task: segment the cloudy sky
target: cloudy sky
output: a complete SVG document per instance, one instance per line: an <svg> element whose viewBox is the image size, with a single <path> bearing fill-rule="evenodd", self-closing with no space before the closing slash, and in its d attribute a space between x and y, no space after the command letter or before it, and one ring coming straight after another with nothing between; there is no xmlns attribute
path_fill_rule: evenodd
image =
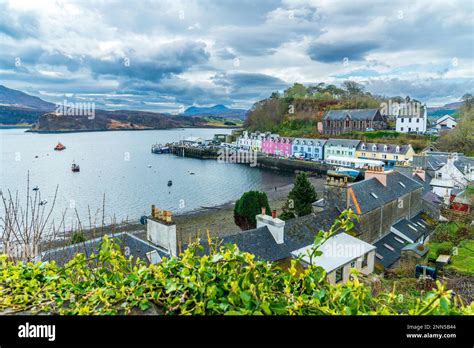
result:
<svg viewBox="0 0 474 348"><path fill-rule="evenodd" d="M93 101L100 107L110 109L140 109L175 113L190 105L201 106L224 104L230 107L248 108L255 102L268 96L272 91L284 89L295 82L314 84L320 82L339 84L348 79L363 83L368 91L388 96L409 95L431 105L440 105L458 100L466 92L474 93L474 1L380 1L329 0L318 1L226 0L206 1L145 1L120 1L0 0L0 84L27 92L52 102L69 101Z"/></svg>

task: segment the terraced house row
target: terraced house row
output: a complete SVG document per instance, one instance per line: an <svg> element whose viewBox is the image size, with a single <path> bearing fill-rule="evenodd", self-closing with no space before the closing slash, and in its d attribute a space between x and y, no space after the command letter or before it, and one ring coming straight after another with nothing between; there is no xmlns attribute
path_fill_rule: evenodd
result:
<svg viewBox="0 0 474 348"><path fill-rule="evenodd" d="M257 132L251 133L244 131L242 135L238 138L236 143L238 148L249 151L253 151L275 156L284 157L294 157L322 161L332 156L337 157L367 159L383 161L387 163L398 164L412 162L415 152L410 144L392 144L368 143L352 139L336 139L300 138L280 137L278 134Z"/></svg>

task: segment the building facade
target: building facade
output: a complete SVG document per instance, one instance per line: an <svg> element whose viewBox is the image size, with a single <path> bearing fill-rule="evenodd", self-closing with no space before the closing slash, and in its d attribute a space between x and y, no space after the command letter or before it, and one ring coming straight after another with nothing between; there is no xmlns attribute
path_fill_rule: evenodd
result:
<svg viewBox="0 0 474 348"><path fill-rule="evenodd" d="M321 139L299 138L294 138L292 145L292 155L300 154L306 158L314 159L319 160L324 160L324 146L327 140Z"/></svg>
<svg viewBox="0 0 474 348"><path fill-rule="evenodd" d="M445 115L436 120L436 123L435 128L438 130L442 130L455 128L457 126L457 122L452 116L448 115Z"/></svg>
<svg viewBox="0 0 474 348"><path fill-rule="evenodd" d="M324 157L325 159L330 156L334 156L354 158L356 157L356 150L361 140L337 139L329 139L324 145Z"/></svg>
<svg viewBox="0 0 474 348"><path fill-rule="evenodd" d="M425 133L427 130L427 110L426 105L422 106L417 103L412 107L408 108L403 106L398 110L396 117L396 131L402 133Z"/></svg>
<svg viewBox="0 0 474 348"><path fill-rule="evenodd" d="M388 126L383 115L380 113L379 109L354 109L350 110L328 110L323 117L322 126L323 130L323 134L332 135L338 135L344 133L355 131L364 132L368 130L376 130L387 129Z"/></svg>
<svg viewBox="0 0 474 348"><path fill-rule="evenodd" d="M370 143L362 142L358 144L356 151L356 157L359 158L381 160L385 162L391 162L395 164L407 164L413 161L413 157L415 153L411 145L402 144L400 145L396 144L392 144Z"/></svg>
<svg viewBox="0 0 474 348"><path fill-rule="evenodd" d="M268 154L276 156L287 157L291 157L292 145L292 140L293 139L289 138L270 135L262 140L262 152Z"/></svg>

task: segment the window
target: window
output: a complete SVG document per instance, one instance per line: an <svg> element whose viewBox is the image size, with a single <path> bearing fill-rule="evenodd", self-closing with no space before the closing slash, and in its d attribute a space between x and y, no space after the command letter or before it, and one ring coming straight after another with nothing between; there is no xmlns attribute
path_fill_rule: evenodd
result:
<svg viewBox="0 0 474 348"><path fill-rule="evenodd" d="M398 145L396 148L396 152L399 153L400 152L400 148Z"/></svg>
<svg viewBox="0 0 474 348"><path fill-rule="evenodd" d="M408 118L408 122L411 123L411 118Z"/></svg>
<svg viewBox="0 0 474 348"><path fill-rule="evenodd" d="M365 157L366 155L366 153L364 151L362 154L362 157Z"/></svg>
<svg viewBox="0 0 474 348"><path fill-rule="evenodd" d="M394 155L394 159L397 160L399 159L398 155Z"/></svg>
<svg viewBox="0 0 474 348"><path fill-rule="evenodd" d="M401 123L404 123L404 118L401 118Z"/></svg>
<svg viewBox="0 0 474 348"><path fill-rule="evenodd" d="M343 279L343 267L338 268L335 272L335 282L337 283L342 281Z"/></svg>
<svg viewBox="0 0 474 348"><path fill-rule="evenodd" d="M416 123L419 123L419 118L417 118L416 121Z"/></svg>
<svg viewBox="0 0 474 348"><path fill-rule="evenodd" d="M438 179L442 179L442 173L436 173L436 178Z"/></svg>
<svg viewBox="0 0 474 348"><path fill-rule="evenodd" d="M350 267L352 268L356 268L356 261L355 260L351 262Z"/></svg>
<svg viewBox="0 0 474 348"><path fill-rule="evenodd" d="M405 130L403 129L405 128L401 127L401 131Z"/></svg>
<svg viewBox="0 0 474 348"><path fill-rule="evenodd" d="M363 268L367 267L368 263L368 253L367 253L363 255L362 265L362 269Z"/></svg>
<svg viewBox="0 0 474 348"><path fill-rule="evenodd" d="M383 154L382 157L383 159L387 159L387 155L385 154Z"/></svg>

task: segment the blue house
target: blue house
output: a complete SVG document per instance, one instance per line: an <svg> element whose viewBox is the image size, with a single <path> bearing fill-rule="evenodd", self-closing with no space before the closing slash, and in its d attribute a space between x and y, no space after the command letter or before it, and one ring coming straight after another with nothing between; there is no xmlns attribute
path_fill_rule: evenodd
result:
<svg viewBox="0 0 474 348"><path fill-rule="evenodd" d="M305 158L309 159L324 160L324 146L327 140L323 139L297 138L294 138L292 146L292 155L300 154L300 155L305 157Z"/></svg>

